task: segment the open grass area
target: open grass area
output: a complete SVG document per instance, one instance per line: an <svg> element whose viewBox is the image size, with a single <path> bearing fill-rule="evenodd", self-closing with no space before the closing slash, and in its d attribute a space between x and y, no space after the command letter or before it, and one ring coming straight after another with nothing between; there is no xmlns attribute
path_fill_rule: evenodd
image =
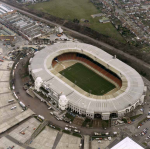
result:
<svg viewBox="0 0 150 149"><path fill-rule="evenodd" d="M67 130L62 130L62 132L69 134L71 134L71 132Z"/></svg>
<svg viewBox="0 0 150 149"><path fill-rule="evenodd" d="M60 72L61 76L62 75L82 89L87 92L96 95L103 95L115 88L115 85L106 80L102 77L93 71L82 64L81 63L77 63Z"/></svg>
<svg viewBox="0 0 150 149"><path fill-rule="evenodd" d="M103 129L106 128L110 127L110 121L108 120L102 120L102 127Z"/></svg>
<svg viewBox="0 0 150 149"><path fill-rule="evenodd" d="M87 127L86 126L90 121L91 123L91 120L87 118L86 118L82 125L83 127Z"/></svg>
<svg viewBox="0 0 150 149"><path fill-rule="evenodd" d="M68 20L74 21L72 20L77 19L79 19L77 20L84 19L89 20L89 23L84 23L80 22L81 24L85 24L86 25L94 30L95 30L102 34L112 37L121 42L125 42L121 35L119 33L111 23L104 23L106 24L99 23L99 18L92 18L91 15L100 13L100 9L99 11L89 0L49 0L51 1L39 3L28 6L29 8L39 10L43 12L48 13L54 16Z"/></svg>
<svg viewBox="0 0 150 149"><path fill-rule="evenodd" d="M71 135L81 138L83 137L81 135L77 133L74 133Z"/></svg>

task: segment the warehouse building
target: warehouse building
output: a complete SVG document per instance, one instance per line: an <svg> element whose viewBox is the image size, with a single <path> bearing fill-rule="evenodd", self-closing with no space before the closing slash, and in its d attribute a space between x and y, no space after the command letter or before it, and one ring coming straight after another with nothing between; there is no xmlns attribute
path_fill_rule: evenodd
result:
<svg viewBox="0 0 150 149"><path fill-rule="evenodd" d="M41 29L43 29L39 26L37 22L33 21L32 19L17 12L14 13L5 15L6 16L0 16L0 23L1 23L7 27L14 31L25 38L26 39L30 41L35 38L41 36Z"/></svg>
<svg viewBox="0 0 150 149"><path fill-rule="evenodd" d="M16 34L12 31L4 26L5 25L0 24L0 40L5 41L10 41L10 42L15 40L16 36Z"/></svg>
<svg viewBox="0 0 150 149"><path fill-rule="evenodd" d="M5 15L10 14L15 12L16 11L11 8L3 4L0 4L0 16L3 15Z"/></svg>

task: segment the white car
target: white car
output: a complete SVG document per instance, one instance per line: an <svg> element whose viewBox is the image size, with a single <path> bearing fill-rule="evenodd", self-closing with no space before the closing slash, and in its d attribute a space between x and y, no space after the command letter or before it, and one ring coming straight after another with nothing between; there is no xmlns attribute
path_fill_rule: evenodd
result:
<svg viewBox="0 0 150 149"><path fill-rule="evenodd" d="M50 107L47 109L50 110L52 108Z"/></svg>
<svg viewBox="0 0 150 149"><path fill-rule="evenodd" d="M74 132L79 133L80 133L80 131L76 129L75 128Z"/></svg>
<svg viewBox="0 0 150 149"><path fill-rule="evenodd" d="M57 117L56 118L57 120L61 120Z"/></svg>
<svg viewBox="0 0 150 149"><path fill-rule="evenodd" d="M12 110L16 109L16 106L15 106L10 109Z"/></svg>
<svg viewBox="0 0 150 149"><path fill-rule="evenodd" d="M140 127L142 126L138 126L138 130Z"/></svg>

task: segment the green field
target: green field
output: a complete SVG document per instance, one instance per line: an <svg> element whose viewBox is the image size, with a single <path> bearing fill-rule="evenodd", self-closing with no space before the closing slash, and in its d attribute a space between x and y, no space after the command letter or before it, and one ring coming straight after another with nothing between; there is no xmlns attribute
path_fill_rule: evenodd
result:
<svg viewBox="0 0 150 149"><path fill-rule="evenodd" d="M89 23L85 23L85 24L80 21L81 24L86 25L94 30L95 30L102 34L112 37L121 42L125 42L121 35L119 33L111 23L105 23L107 24L99 23L99 19L101 18L92 18L91 15L100 13L100 9L99 11L89 0L49 0L51 1L39 3L30 5L29 8L39 10L50 14L57 17L73 21L73 19L85 19L90 21Z"/></svg>
<svg viewBox="0 0 150 149"><path fill-rule="evenodd" d="M95 95L103 95L110 91L111 90L115 88L115 85L114 85L97 74L93 71L82 64L81 63L77 63L73 65L60 72L60 74L67 78L69 80L74 83L79 87L85 91Z"/></svg>

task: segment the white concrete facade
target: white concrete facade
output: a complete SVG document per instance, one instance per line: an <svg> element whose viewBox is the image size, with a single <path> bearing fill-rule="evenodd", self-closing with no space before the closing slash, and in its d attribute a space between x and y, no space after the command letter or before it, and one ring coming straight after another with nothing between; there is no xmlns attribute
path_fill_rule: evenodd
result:
<svg viewBox="0 0 150 149"><path fill-rule="evenodd" d="M58 104L60 109L63 110L67 109L68 107L68 100L65 95L61 95L59 98L59 100Z"/></svg>

